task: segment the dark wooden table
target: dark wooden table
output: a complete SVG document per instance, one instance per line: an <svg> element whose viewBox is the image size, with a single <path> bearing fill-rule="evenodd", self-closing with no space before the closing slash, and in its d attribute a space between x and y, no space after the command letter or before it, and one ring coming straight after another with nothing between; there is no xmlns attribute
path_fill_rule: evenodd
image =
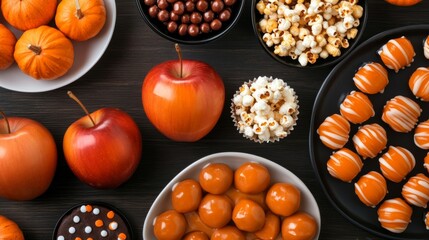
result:
<svg viewBox="0 0 429 240"><path fill-rule="evenodd" d="M109 203L120 209L130 219L135 235L135 239L142 239L141 233L145 217L153 201L164 186L181 170L196 160L209 154L226 151L237 151L255 154L273 160L290 170L303 180L317 199L321 211L322 225L320 239L376 239L378 238L353 225L337 212L324 194L312 168L308 148L308 138L311 112L317 91L332 68L317 69L309 71L301 69L287 67L273 60L260 46L254 35L250 19L250 1L246 1L245 10L239 22L231 32L219 40L208 44L196 46L182 46L184 57L205 61L214 67L223 78L225 84L227 100L221 117L215 128L203 139L194 143L178 143L167 139L154 129L143 112L141 100L141 87L143 79L151 67L163 61L176 58L173 44L154 33L145 23L139 13L134 0L117 1L117 18L116 27L111 43L100 61L86 74L77 81L63 88L43 93L23 93L0 89L0 108L10 115L28 117L39 121L53 132L59 151L58 168L51 186L47 192L33 201L19 202L0 200L0 214L10 217L20 225L29 240L44 240L51 239L55 225L60 216L73 205L86 201L101 201ZM66 93L70 89L85 102L90 111L107 106L118 107L131 114L139 125L143 138L143 156L138 169L129 181L116 190L96 190L78 181L66 165L62 152L62 138L68 126L83 114L76 104L70 100ZM291 135L279 142L272 144L257 144L244 139L233 126L229 112L229 100L237 88L245 81L261 75L275 76L286 80L296 91L299 97L300 111L298 125ZM362 41L384 30L415 24L429 23L429 1L426 0L414 7L394 7L381 0L371 0L369 4L369 17Z"/></svg>

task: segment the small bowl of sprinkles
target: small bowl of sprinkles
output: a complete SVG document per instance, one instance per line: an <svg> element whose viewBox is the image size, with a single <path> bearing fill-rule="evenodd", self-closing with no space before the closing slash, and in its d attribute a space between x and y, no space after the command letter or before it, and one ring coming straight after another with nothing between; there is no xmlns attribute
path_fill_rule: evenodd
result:
<svg viewBox="0 0 429 240"><path fill-rule="evenodd" d="M53 240L80 239L116 239L121 240L132 239L132 230L126 218L115 208L105 203L82 203L84 204L79 204L73 207L63 214L57 223L53 235Z"/></svg>
<svg viewBox="0 0 429 240"><path fill-rule="evenodd" d="M238 131L246 138L255 142L262 143L267 142L275 142L289 135L297 123L299 111L298 98L294 90L282 79L264 76L260 76L241 85L239 89L233 96L231 103L231 117Z"/></svg>

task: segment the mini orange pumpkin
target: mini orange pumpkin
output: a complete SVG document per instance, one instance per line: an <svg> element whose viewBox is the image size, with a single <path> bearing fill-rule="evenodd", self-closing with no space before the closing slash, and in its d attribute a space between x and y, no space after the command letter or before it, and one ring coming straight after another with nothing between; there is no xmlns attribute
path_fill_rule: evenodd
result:
<svg viewBox="0 0 429 240"><path fill-rule="evenodd" d="M3 239L23 240L24 240L24 236L21 230L17 224L13 221L5 217L0 215L0 238Z"/></svg>
<svg viewBox="0 0 429 240"><path fill-rule="evenodd" d="M416 4L422 1L420 0L387 0L385 1L393 5L400 6L411 6Z"/></svg>
<svg viewBox="0 0 429 240"><path fill-rule="evenodd" d="M41 26L49 23L53 19L57 5L57 0L1 0L1 9L4 17L7 22L14 27L18 29L23 31Z"/></svg>
<svg viewBox="0 0 429 240"><path fill-rule="evenodd" d="M0 70L2 70L6 69L11 66L14 61L13 54L15 46L16 40L16 38L12 32L7 28L4 25L0 24Z"/></svg>
<svg viewBox="0 0 429 240"><path fill-rule="evenodd" d="M25 73L36 79L52 80L64 75L71 67L74 61L74 49L71 42L63 33L56 29L48 26L41 26L37 28L25 31L18 40L15 47L14 57L20 69Z"/></svg>
<svg viewBox="0 0 429 240"><path fill-rule="evenodd" d="M56 15L55 20L57 27L68 37L73 40L80 41L84 41L94 37L100 32L104 25L106 20L106 9L103 0L82 1L82 3L79 2L79 0L62 0L58 6Z"/></svg>

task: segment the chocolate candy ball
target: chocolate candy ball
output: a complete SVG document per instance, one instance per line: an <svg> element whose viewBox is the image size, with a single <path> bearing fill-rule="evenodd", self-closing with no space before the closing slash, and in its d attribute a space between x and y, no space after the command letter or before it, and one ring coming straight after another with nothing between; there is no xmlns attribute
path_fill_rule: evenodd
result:
<svg viewBox="0 0 429 240"><path fill-rule="evenodd" d="M159 8L155 5L154 5L150 7L148 13L149 11L149 15L153 18L157 17L157 16L159 12Z"/></svg>
<svg viewBox="0 0 429 240"><path fill-rule="evenodd" d="M167 26L167 30L171 33L175 32L177 30L178 26L176 22L174 21L170 21Z"/></svg>
<svg viewBox="0 0 429 240"><path fill-rule="evenodd" d="M194 11L195 7L195 6L194 2L190 1L187 1L185 4L186 10L187 12L192 13Z"/></svg>
<svg viewBox="0 0 429 240"><path fill-rule="evenodd" d="M157 5L160 9L164 10L165 8L166 10L169 5L169 2L168 4L167 0L157 0Z"/></svg>
<svg viewBox="0 0 429 240"><path fill-rule="evenodd" d="M173 8L172 12L173 12L178 15L182 15L185 11L185 6L183 2L179 1L178 1L173 4Z"/></svg>
<svg viewBox="0 0 429 240"><path fill-rule="evenodd" d="M211 29L215 31L219 30L222 26L222 22L218 19L214 19L210 24Z"/></svg>
<svg viewBox="0 0 429 240"><path fill-rule="evenodd" d="M231 10L227 9L224 9L219 15L219 20L223 21L224 22L229 20L231 16Z"/></svg>
<svg viewBox="0 0 429 240"><path fill-rule="evenodd" d="M215 13L212 11L210 10L206 12L203 15L203 17L205 22L209 22L213 21L214 17L215 17Z"/></svg>
<svg viewBox="0 0 429 240"><path fill-rule="evenodd" d="M152 6L155 5L156 1L157 0L144 0L144 4L148 6Z"/></svg>
<svg viewBox="0 0 429 240"><path fill-rule="evenodd" d="M182 23L187 24L190 22L190 18L189 14L184 14L183 16L182 14L181 21Z"/></svg>
<svg viewBox="0 0 429 240"><path fill-rule="evenodd" d="M168 0L166 1L170 3L174 3L178 0Z"/></svg>
<svg viewBox="0 0 429 240"><path fill-rule="evenodd" d="M169 12L166 10L161 10L157 15L159 20L162 22L164 22L169 20Z"/></svg>
<svg viewBox="0 0 429 240"><path fill-rule="evenodd" d="M180 17L180 15L173 13L175 12L170 12L170 20L175 21L179 21Z"/></svg>
<svg viewBox="0 0 429 240"><path fill-rule="evenodd" d="M178 31L179 35L184 36L187 34L187 30L188 26L187 24L180 24L178 28Z"/></svg>
<svg viewBox="0 0 429 240"><path fill-rule="evenodd" d="M224 0L225 5L230 6L234 5L236 2L236 0Z"/></svg>
<svg viewBox="0 0 429 240"><path fill-rule="evenodd" d="M215 0L211 2L211 9L216 13L220 13L224 8L224 2L221 0Z"/></svg>
<svg viewBox="0 0 429 240"><path fill-rule="evenodd" d="M188 33L189 35L194 37L198 35L199 33L199 29L198 25L194 24L192 24L188 26Z"/></svg>
<svg viewBox="0 0 429 240"><path fill-rule="evenodd" d="M190 21L194 24L197 24L201 22L202 20L202 15L198 12L193 12L190 17Z"/></svg>
<svg viewBox="0 0 429 240"><path fill-rule="evenodd" d="M198 10L198 11L203 12L204 12L208 9L209 5L207 1L205 0L199 0L196 5L196 6Z"/></svg>
<svg viewBox="0 0 429 240"><path fill-rule="evenodd" d="M200 31L203 33L209 33L211 29L209 23L202 23L200 26Z"/></svg>

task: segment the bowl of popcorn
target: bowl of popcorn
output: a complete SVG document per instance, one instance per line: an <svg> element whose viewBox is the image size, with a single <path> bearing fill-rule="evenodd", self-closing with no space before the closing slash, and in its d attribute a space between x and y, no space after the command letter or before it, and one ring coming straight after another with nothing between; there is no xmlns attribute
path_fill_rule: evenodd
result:
<svg viewBox="0 0 429 240"><path fill-rule="evenodd" d="M276 60L288 66L311 68L312 67L324 67L336 64L340 61L357 45L365 27L367 18L367 0L252 0L252 22L254 31L260 43L267 53Z"/></svg>
<svg viewBox="0 0 429 240"><path fill-rule="evenodd" d="M298 98L294 90L285 82L282 79L264 76L260 76L248 81L241 85L232 98L231 109L231 116L238 131L246 138L259 143L270 142L275 142L289 135L297 123L299 111Z"/></svg>

